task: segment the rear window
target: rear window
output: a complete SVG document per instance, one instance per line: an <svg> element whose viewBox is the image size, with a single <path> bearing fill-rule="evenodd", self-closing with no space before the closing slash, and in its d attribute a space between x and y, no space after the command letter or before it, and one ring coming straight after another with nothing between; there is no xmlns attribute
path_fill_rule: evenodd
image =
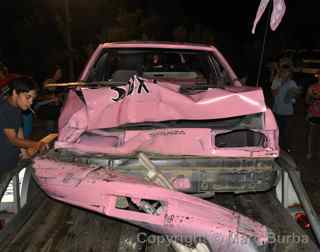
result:
<svg viewBox="0 0 320 252"><path fill-rule="evenodd" d="M226 80L226 77L222 67L210 52L190 50L158 49L107 49L103 51L89 74L88 81L106 81L115 82L122 81L126 82L135 74L148 79L168 81L179 84L197 83L214 85L221 84L221 81Z"/></svg>

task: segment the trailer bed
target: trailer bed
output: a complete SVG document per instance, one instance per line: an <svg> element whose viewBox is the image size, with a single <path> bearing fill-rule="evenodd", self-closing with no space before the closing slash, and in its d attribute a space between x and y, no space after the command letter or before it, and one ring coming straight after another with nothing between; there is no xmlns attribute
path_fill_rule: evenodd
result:
<svg viewBox="0 0 320 252"><path fill-rule="evenodd" d="M138 244L137 239L139 232L149 232L123 222L103 216L99 214L65 204L49 198L34 184L34 190L33 197L0 233L0 251L13 251L17 252L22 251L42 252L65 251L103 252L110 251L156 251L146 244ZM273 190L266 192L237 195L233 194L218 194L209 201L223 205L228 208L235 210L249 217L253 218L272 229L276 234L271 238L273 242L273 247L271 251L277 251L281 252L286 251L294 252L309 251L320 251L310 235L309 237L295 222L290 215L287 209L283 208L276 198ZM162 248L157 247L157 251L171 251L165 244Z"/></svg>

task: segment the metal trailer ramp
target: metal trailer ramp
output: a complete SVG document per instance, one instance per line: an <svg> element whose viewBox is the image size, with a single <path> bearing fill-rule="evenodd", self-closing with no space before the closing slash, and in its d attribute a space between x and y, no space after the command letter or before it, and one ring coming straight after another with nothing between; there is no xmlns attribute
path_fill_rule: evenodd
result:
<svg viewBox="0 0 320 252"><path fill-rule="evenodd" d="M28 202L13 218L0 233L0 251L28 252L47 251L86 251L90 252L99 251L131 251L117 249L125 246L119 241L124 241L123 234L127 240L130 234L137 234L138 228L116 220L91 212L65 204L49 198L37 187L31 199Z"/></svg>
<svg viewBox="0 0 320 252"><path fill-rule="evenodd" d="M272 234L271 241L273 247L271 251L283 252L284 251L296 252L301 251L320 251L313 239L299 226L291 216L289 211L281 205L281 203L277 200L274 189L268 192L252 194L232 195L216 195L213 200L214 202L235 210L269 227L273 230L274 234Z"/></svg>

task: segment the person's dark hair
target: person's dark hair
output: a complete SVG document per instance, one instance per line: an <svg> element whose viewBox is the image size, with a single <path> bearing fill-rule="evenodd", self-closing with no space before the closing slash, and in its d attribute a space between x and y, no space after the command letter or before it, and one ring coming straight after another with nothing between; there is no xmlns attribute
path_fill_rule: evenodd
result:
<svg viewBox="0 0 320 252"><path fill-rule="evenodd" d="M8 69L1 61L0 63L0 72L4 72L2 73L7 74L8 70Z"/></svg>
<svg viewBox="0 0 320 252"><path fill-rule="evenodd" d="M13 91L14 90L15 90L17 94L25 92L28 92L32 90L37 90L37 85L35 81L31 78L26 76L20 76L22 77L18 77L10 81L8 85L9 89L9 95L12 95Z"/></svg>

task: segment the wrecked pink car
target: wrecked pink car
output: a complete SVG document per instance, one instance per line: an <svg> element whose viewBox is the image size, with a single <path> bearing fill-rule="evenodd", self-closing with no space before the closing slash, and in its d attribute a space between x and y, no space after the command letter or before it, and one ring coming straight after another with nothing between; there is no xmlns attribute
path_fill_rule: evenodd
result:
<svg viewBox="0 0 320 252"><path fill-rule="evenodd" d="M154 161L161 170L174 184L182 185L176 189L189 193L214 192L235 192L264 191L273 186L276 180L277 172L271 161L279 155L277 126L271 111L266 106L261 88L242 86L235 74L220 53L213 47L194 45L159 43L111 43L99 46L81 76L80 80L89 83L78 92L71 91L59 121L59 139L54 146L61 152L82 153L95 160L93 154L117 156L112 161L114 168L128 174L141 175L141 165L133 158L137 152L149 153L156 157ZM104 81L105 87L93 88Z"/></svg>
<svg viewBox="0 0 320 252"><path fill-rule="evenodd" d="M98 47L85 68L79 82L69 84L78 87L70 91L59 120L59 134L54 150L36 158L33 165L36 180L49 195L60 200L114 217L123 219L158 233L205 238L207 246L213 251L219 247L223 251L256 251L252 248L264 247L268 240L268 229L262 225L236 213L193 196L210 197L216 192L237 192L266 191L276 184L278 173L273 161L279 155L278 130L273 114L266 106L261 88L243 86L229 65L215 47L195 44L121 42L103 44ZM230 235L249 241L241 243L231 243ZM130 204L136 206L136 211L128 210Z"/></svg>

